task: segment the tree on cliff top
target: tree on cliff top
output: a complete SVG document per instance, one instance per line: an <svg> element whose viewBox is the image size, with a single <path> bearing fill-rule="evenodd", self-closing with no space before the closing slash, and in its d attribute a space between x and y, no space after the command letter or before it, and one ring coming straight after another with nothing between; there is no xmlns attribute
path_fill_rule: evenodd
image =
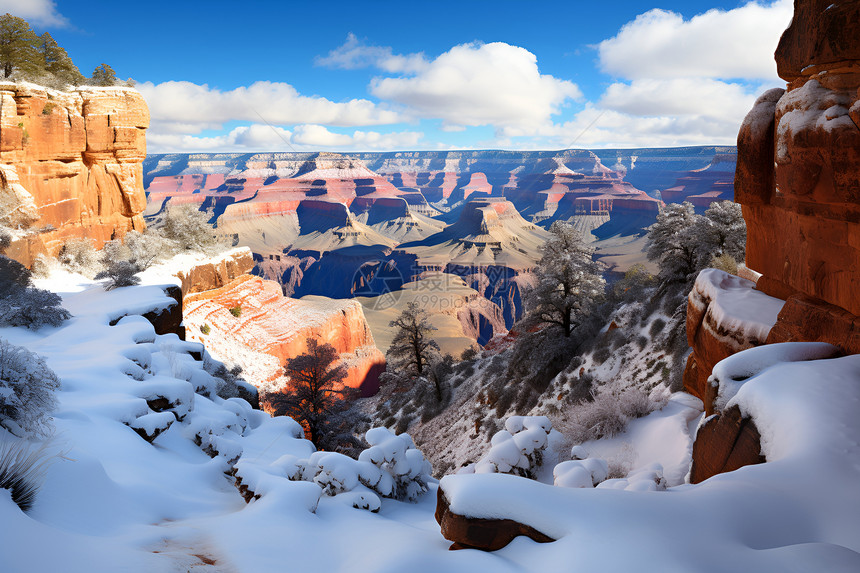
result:
<svg viewBox="0 0 860 573"><path fill-rule="evenodd" d="M265 395L262 401L270 403L275 415L288 415L303 425L307 436L319 449L341 450L359 447L361 442L353 434L357 420L349 414L347 399L352 397L356 391L347 387L338 388L347 376L346 366L337 363L339 356L335 348L330 343L320 344L315 338L307 338L307 352L286 361L284 372L289 379L288 385L280 391Z"/></svg>
<svg viewBox="0 0 860 573"><path fill-rule="evenodd" d="M115 72L107 63L102 63L94 69L91 79L92 85L107 87L114 86L117 82L117 77Z"/></svg>
<svg viewBox="0 0 860 573"><path fill-rule="evenodd" d="M7 14L0 16L0 65L2 69L4 78L11 78L16 71L28 73L38 72L42 67L40 63L40 56L37 50L37 46L39 39L24 19Z"/></svg>
<svg viewBox="0 0 860 573"><path fill-rule="evenodd" d="M430 324L428 314L414 302L409 302L407 307L397 318L389 323L389 327L398 329L386 355L388 362L397 370L422 376L434 357L439 353L439 345L428 335L433 331L438 330Z"/></svg>
<svg viewBox="0 0 860 573"><path fill-rule="evenodd" d="M526 294L527 318L539 323L548 324L560 328L565 337L569 337L573 331L590 313L596 302L603 297L604 285L599 264L592 260L593 250L588 247L579 232L570 224L557 220L550 228L551 237L541 248L542 256L536 267L537 285Z"/></svg>
<svg viewBox="0 0 860 573"><path fill-rule="evenodd" d="M40 38L38 46L38 51L41 56L42 62L42 66L47 73L51 75L62 84L67 85L79 85L84 82L86 78L80 72L66 52L53 38L49 33L45 32Z"/></svg>

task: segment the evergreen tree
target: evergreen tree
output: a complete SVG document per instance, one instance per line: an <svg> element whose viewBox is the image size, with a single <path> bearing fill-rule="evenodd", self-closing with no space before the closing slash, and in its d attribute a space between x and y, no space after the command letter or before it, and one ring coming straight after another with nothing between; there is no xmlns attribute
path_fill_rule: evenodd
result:
<svg viewBox="0 0 860 573"><path fill-rule="evenodd" d="M59 46L49 33L45 32L40 38L38 49L42 59L42 64L45 71L64 84L80 85L85 79L66 52L66 50Z"/></svg>
<svg viewBox="0 0 860 573"><path fill-rule="evenodd" d="M555 221L550 228L551 237L541 248L542 256L536 268L537 285L527 293L526 300L529 318L534 321L560 327L564 336L569 338L573 331L591 312L596 302L602 298L604 287L600 265L592 259L593 250L584 242L581 234L570 223Z"/></svg>
<svg viewBox="0 0 860 573"><path fill-rule="evenodd" d="M93 85L107 87L116 85L117 80L116 73L108 64L102 63L94 69L91 80Z"/></svg>
<svg viewBox="0 0 860 573"><path fill-rule="evenodd" d="M36 73L42 70L41 58L37 48L39 39L24 19L7 14L0 16L0 65L4 78L11 78L16 71L27 73Z"/></svg>
<svg viewBox="0 0 860 573"><path fill-rule="evenodd" d="M355 420L349 416L347 399L355 393L348 387L338 388L347 375L347 369L341 364L334 365L340 359L336 349L330 344L320 344L316 339L308 338L306 352L287 361L283 371L289 379L289 385L279 392L269 394L263 398L273 407L275 415L287 415L304 425L309 439L320 449L348 449L357 445L358 441L351 433Z"/></svg>
<svg viewBox="0 0 860 573"><path fill-rule="evenodd" d="M661 289L666 290L679 283L688 289L700 268L701 252L700 239L697 235L697 228L700 217L695 214L693 205L687 201L681 204L667 204L657 218L656 222L649 227L647 238L648 242L647 258L658 264L660 271L658 276L662 284Z"/></svg>
<svg viewBox="0 0 860 573"><path fill-rule="evenodd" d="M410 302L398 318L389 323L389 327L398 329L386 355L388 361L395 369L413 374L424 375L433 358L440 350L438 344L427 335L438 329L430 325L428 314L415 302Z"/></svg>

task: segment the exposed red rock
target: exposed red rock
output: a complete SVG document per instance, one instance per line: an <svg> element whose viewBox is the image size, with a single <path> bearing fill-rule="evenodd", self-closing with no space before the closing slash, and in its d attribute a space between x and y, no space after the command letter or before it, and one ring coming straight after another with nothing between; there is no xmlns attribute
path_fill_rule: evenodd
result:
<svg viewBox="0 0 860 573"><path fill-rule="evenodd" d="M286 360L307 351L306 339L310 337L333 345L350 371L344 385L360 389L364 395L372 395L378 388L378 376L384 368L384 358L375 345L360 304L353 300L336 300L319 297L299 300L284 297L277 283L248 275L242 275L223 287L187 296L184 300L184 317L189 337L203 342L219 354L250 354L267 355L274 360L256 362L253 371L245 370L249 380L267 390L280 377ZM201 328L205 323L211 327L210 335L202 335ZM240 308L236 317L229 309Z"/></svg>
<svg viewBox="0 0 860 573"><path fill-rule="evenodd" d="M192 294L216 289L224 286L252 270L255 266L250 249L236 249L218 257L214 257L179 271L176 275L181 282L182 297Z"/></svg>
<svg viewBox="0 0 860 573"><path fill-rule="evenodd" d="M739 166L735 184L748 226L747 265L763 274L757 288L783 298L797 291L843 308L856 315L860 313L860 299L856 295L860 286L860 121L860 48L855 40L860 34L860 7L856 2L837 4L816 0L796 1L794 19L781 41L775 57L782 77L791 82L786 93L769 92L760 99L745 120L739 136Z"/></svg>
<svg viewBox="0 0 860 573"><path fill-rule="evenodd" d="M684 374L684 390L702 399L708 414L713 413L714 389L707 383L713 367L722 360L739 351L765 344L770 327L777 319L780 302L753 290L754 283L719 271L709 270L702 272L688 296L686 327L688 342L693 351L688 359ZM739 329L737 325L738 319L724 308L732 303L731 294L761 298L761 307L768 306L773 307L765 324L759 324L757 328ZM719 273L724 283L715 288L709 276ZM724 300L715 300L716 296Z"/></svg>
<svg viewBox="0 0 860 573"><path fill-rule="evenodd" d="M860 60L860 44L857 40L860 29L860 5L856 2L833 2L829 0L794 0L794 16L790 25L783 34L776 51L777 73L788 82L810 75L809 66L819 67L836 65L842 62Z"/></svg>
<svg viewBox="0 0 860 573"><path fill-rule="evenodd" d="M739 407L735 405L727 410L710 418L699 428L693 445L692 464L690 478L691 483L699 483L715 475L735 470L747 465L763 463L767 460L761 455L761 436L752 419L748 417L743 417Z"/></svg>
<svg viewBox="0 0 860 573"><path fill-rule="evenodd" d="M435 520L440 524L443 537L452 542L450 550L465 549L478 549L486 551L494 551L505 547L517 536L524 535L539 543L551 542L555 540L530 526L508 519L488 519L467 517L451 512L443 489L439 487L437 491L437 505L435 513Z"/></svg>
<svg viewBox="0 0 860 573"><path fill-rule="evenodd" d="M802 294L796 294L789 297L767 339L768 344L782 342L804 341L827 342L839 347L845 354L860 354L860 318L839 307Z"/></svg>
<svg viewBox="0 0 860 573"><path fill-rule="evenodd" d="M16 224L39 229L52 224L53 230L32 234L15 242L6 253L29 265L38 253L56 254L66 239L73 237L90 237L97 246L130 230L143 230L145 226L142 216L146 203L142 177L142 162L146 155L145 131L149 123L149 111L141 95L135 90L127 88L80 88L73 92L61 92L25 85L3 83L0 89L0 194L13 195L22 206L21 215L34 214L36 219L26 216Z"/></svg>

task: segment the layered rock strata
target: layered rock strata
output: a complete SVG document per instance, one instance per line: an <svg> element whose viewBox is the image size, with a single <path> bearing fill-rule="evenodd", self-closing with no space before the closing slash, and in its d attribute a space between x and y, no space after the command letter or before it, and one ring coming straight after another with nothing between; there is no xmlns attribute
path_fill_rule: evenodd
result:
<svg viewBox="0 0 860 573"><path fill-rule="evenodd" d="M284 382L282 369L287 360L306 351L308 337L334 345L348 371L344 384L361 390L364 395L374 394L378 386L378 376L384 368L384 358L376 347L359 303L355 301L326 299L302 300L283 297L278 283L243 274L223 287L186 296L184 302L184 318L189 338L200 340L218 356L244 358L243 362L251 367L245 370L246 379L262 390L274 390Z"/></svg>
<svg viewBox="0 0 860 573"><path fill-rule="evenodd" d="M2 83L0 87L0 205L11 205L12 213L1 213L8 225L20 230L7 253L29 266L38 253L56 254L67 239L74 237L92 238L98 246L131 230L143 230L145 226L142 215L147 203L143 187L142 163L146 155L145 131L149 124L149 111L141 95L132 88L79 88L72 92L61 92L27 84Z"/></svg>

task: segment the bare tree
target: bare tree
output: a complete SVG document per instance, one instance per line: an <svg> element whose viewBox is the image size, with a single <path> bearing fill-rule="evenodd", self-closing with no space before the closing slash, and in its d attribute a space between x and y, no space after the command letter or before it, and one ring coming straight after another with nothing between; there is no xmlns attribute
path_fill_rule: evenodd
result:
<svg viewBox="0 0 860 573"><path fill-rule="evenodd" d="M347 400L353 396L354 390L347 387L339 388L347 374L347 369L341 364L335 364L340 359L336 349L328 343L320 344L315 338L307 338L307 352L286 361L284 371L289 380L288 386L280 391L266 395L264 399L274 409L274 415L288 415L303 425L310 440L321 449L348 449L359 445L359 441L351 432L351 418L347 411L349 404Z"/></svg>
<svg viewBox="0 0 860 573"><path fill-rule="evenodd" d="M542 256L536 268L537 285L527 293L528 318L538 322L559 327L565 337L569 337L573 331L591 311L595 304L603 295L604 285L599 264L592 260L593 250L584 242L580 233L570 224L560 221L555 221L550 228L551 237L542 247Z"/></svg>
<svg viewBox="0 0 860 573"><path fill-rule="evenodd" d="M433 359L440 351L438 344L428 335L437 329L430 324L428 314L415 302L410 302L398 318L389 323L389 327L398 329L386 355L387 360L398 370L422 376L430 365Z"/></svg>

